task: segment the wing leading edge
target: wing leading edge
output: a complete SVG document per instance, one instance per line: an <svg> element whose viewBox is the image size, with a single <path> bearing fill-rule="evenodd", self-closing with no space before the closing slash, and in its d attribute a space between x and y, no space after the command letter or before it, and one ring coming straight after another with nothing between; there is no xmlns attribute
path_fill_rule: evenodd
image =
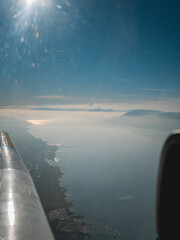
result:
<svg viewBox="0 0 180 240"><path fill-rule="evenodd" d="M0 239L13 240L45 240L53 240L54 238L48 223L43 209L38 195L33 182L30 175L16 149L8 134L4 131L0 131Z"/></svg>

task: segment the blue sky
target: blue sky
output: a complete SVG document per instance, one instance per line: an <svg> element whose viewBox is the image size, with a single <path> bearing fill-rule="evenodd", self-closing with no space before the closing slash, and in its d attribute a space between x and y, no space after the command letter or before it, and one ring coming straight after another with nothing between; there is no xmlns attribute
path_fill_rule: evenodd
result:
<svg viewBox="0 0 180 240"><path fill-rule="evenodd" d="M180 38L180 5L178 1L170 1L102 0L68 0L15 0L17 1L8 0L0 2L0 105L25 104L45 104L52 103L49 98L41 98L37 96L47 96L56 95L78 98L108 98L112 101L120 101L124 102L135 101L156 100L160 97L166 99L180 98L180 70L179 66L180 62L179 46ZM52 104L59 104L62 102L56 99Z"/></svg>

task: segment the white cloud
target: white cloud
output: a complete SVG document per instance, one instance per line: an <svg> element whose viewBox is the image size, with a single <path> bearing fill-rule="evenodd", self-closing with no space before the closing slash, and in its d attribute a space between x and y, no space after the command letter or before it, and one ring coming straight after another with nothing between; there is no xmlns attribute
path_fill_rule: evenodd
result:
<svg viewBox="0 0 180 240"><path fill-rule="evenodd" d="M179 92L180 94L180 90L170 89L160 89L148 88L144 88L141 90L148 91L161 92Z"/></svg>
<svg viewBox="0 0 180 240"><path fill-rule="evenodd" d="M43 99L55 99L59 100L74 101L107 101L110 99L106 98L102 98L90 97L83 98L85 97L75 97L71 96L55 95L45 95L43 96L36 96L36 98Z"/></svg>
<svg viewBox="0 0 180 240"><path fill-rule="evenodd" d="M4 111L7 115L9 111L10 110L15 112L13 113L17 113L17 109L24 111L25 110L30 111L34 111L35 109L37 114L38 112L42 116L43 112L52 111L48 114L52 116L52 112L58 111L67 111L96 112L108 112L106 113L113 112L119 112L119 114L122 112L126 112L130 110L137 109L141 109L154 110L168 112L180 112L180 98L161 98L161 96L158 100L150 101L139 101L133 102L132 100L129 102L123 102L119 101L115 102L108 101L110 102L105 102L87 101L87 103L81 103L84 101L80 101L80 103L75 102L75 103L70 102L69 104L56 104L40 105L10 106L6 106L0 107L0 112ZM51 98L55 98L57 97L63 100L64 96L59 96L53 95L55 96L40 96L38 97L44 98L48 97ZM69 97L65 97L65 98L70 99ZM75 98L70 98L73 99L77 99ZM93 104L88 104L91 103Z"/></svg>

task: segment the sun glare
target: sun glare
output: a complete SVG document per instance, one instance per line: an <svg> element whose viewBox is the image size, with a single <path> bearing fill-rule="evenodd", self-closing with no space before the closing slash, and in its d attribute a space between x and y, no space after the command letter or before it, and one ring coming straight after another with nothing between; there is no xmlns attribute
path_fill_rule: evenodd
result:
<svg viewBox="0 0 180 240"><path fill-rule="evenodd" d="M35 0L26 0L27 5L29 5L29 6L35 3L37 1Z"/></svg>

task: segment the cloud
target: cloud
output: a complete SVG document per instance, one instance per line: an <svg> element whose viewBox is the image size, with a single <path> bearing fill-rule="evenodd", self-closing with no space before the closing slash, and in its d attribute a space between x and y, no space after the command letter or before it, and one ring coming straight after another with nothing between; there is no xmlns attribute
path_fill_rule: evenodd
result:
<svg viewBox="0 0 180 240"><path fill-rule="evenodd" d="M148 88L144 88L141 90L148 91L161 92L176 92L180 93L180 90L170 89L160 89Z"/></svg>
<svg viewBox="0 0 180 240"><path fill-rule="evenodd" d="M36 96L36 98L43 99L61 100L72 101L106 101L109 99L107 98L103 98L89 97L83 98L85 97L75 97L71 96L55 95L46 95L42 96Z"/></svg>
<svg viewBox="0 0 180 240"><path fill-rule="evenodd" d="M82 98L77 98L68 96L56 95L50 95L48 96L36 96L36 98L45 99L59 99L62 100L60 99L67 100L79 100Z"/></svg>
<svg viewBox="0 0 180 240"><path fill-rule="evenodd" d="M78 97L58 95L40 96L35 97L42 100L39 104L42 104L47 107L53 104L56 105L57 110L60 110L57 108L65 109L69 109L69 111L73 109L78 109L82 111L85 110L91 111L90 109L94 109L93 111L103 111L99 109L109 109L109 111L127 111L133 109L143 109L164 111L169 112L173 112L180 111L180 100L179 96L175 97L162 97L162 95L153 100L149 100L145 99L140 96L126 95L116 94L103 95L102 97ZM145 89L144 87L143 91L165 91L165 89ZM170 90L173 92L174 90Z"/></svg>
<svg viewBox="0 0 180 240"><path fill-rule="evenodd" d="M67 96L57 95L53 95L49 96L40 96L36 97L42 100L40 103L33 105L18 105L0 106L1 111L7 111L10 109L16 111L17 109L38 111L69 111L102 112L127 112L130 110L134 110L141 109L158 111L165 112L180 112L180 98L161 97L157 99L150 101L143 100L133 101L132 99L128 101L115 100L110 98L109 99L101 98L79 98ZM54 101L49 101L49 99L54 99ZM47 102L43 99L47 98Z"/></svg>
<svg viewBox="0 0 180 240"><path fill-rule="evenodd" d="M43 111L79 111L94 112L122 112L121 110L117 110L109 108L110 109L102 108L90 108L92 109L88 108L62 108L46 107L33 107L31 108L30 109L30 110Z"/></svg>

